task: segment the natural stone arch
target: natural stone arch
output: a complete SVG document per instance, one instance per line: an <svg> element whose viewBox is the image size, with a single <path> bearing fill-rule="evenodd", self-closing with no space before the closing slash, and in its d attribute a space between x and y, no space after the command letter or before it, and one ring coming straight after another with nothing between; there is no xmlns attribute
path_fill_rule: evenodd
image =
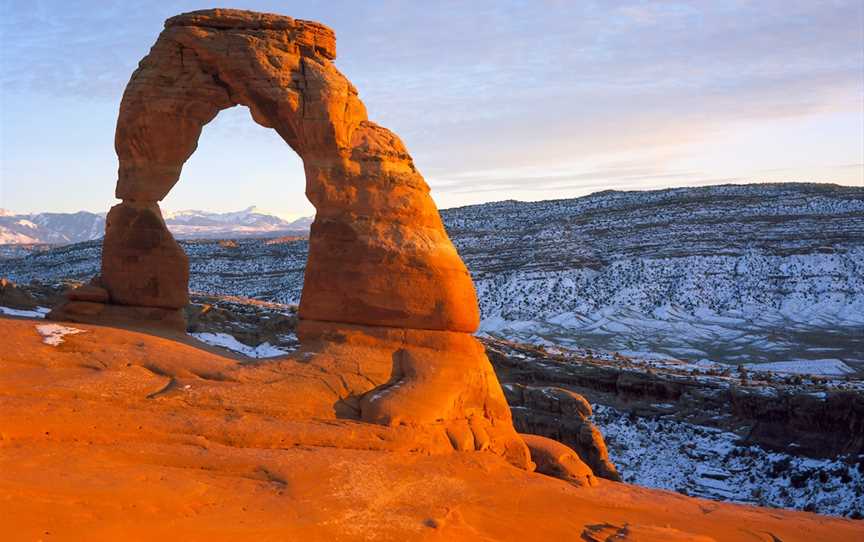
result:
<svg viewBox="0 0 864 542"><path fill-rule="evenodd" d="M108 212L100 278L67 294L70 301L50 313L52 319L186 330L182 309L188 302L188 259L167 228L157 204L178 180L183 164L194 151L202 129L221 109L245 104L257 123L273 128L303 159L307 182L305 193L318 212L312 228L298 327L301 349L264 367L253 364L233 365L232 389L251 383L254 391L240 392L240 404L255 404L256 395L277 394L282 418L347 419L394 427L392 446L421 450L488 450L523 468L532 468L527 446L516 433L504 395L481 344L470 334L478 327L479 311L471 278L446 233L427 186L398 137L368 120L355 88L333 65L335 43L332 31L317 23L238 10L207 10L172 17L129 82L120 107L115 144L120 163L116 194L123 201ZM323 440L337 446L343 442L341 425ZM364 425L347 431L370 434ZM311 437L304 433L295 437L300 444Z"/></svg>
<svg viewBox="0 0 864 542"><path fill-rule="evenodd" d="M184 163L195 151L202 128L224 108L246 105L257 123L275 130L303 159L307 196L318 212L310 233L310 249L300 307L300 319L421 329L474 332L480 317L471 278L446 234L428 188L401 141L392 132L369 121L354 86L334 67L335 37L330 29L317 23L280 16L230 10L211 10L172 17L131 78L123 95L114 143L120 162L116 196L124 202L112 208L107 220L101 278L113 304L177 309L187 305L188 261L162 221L158 205L178 180Z"/></svg>

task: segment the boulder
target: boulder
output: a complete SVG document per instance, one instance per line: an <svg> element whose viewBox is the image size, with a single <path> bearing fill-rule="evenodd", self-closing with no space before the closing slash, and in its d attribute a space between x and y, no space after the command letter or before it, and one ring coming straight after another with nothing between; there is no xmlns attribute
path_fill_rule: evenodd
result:
<svg viewBox="0 0 864 542"><path fill-rule="evenodd" d="M536 464L536 472L564 480L579 486L595 487L599 483L590 467L584 462L574 450L557 441L537 435L521 434L522 438L528 447L532 461Z"/></svg>
<svg viewBox="0 0 864 542"><path fill-rule="evenodd" d="M8 307L13 309L26 310L30 310L36 308L38 304L37 300L28 292L20 288L13 282L6 278L0 278L0 306Z"/></svg>
<svg viewBox="0 0 864 542"><path fill-rule="evenodd" d="M518 431L549 437L571 447L584 462L588 464L596 476L620 482L620 475L609 457L607 448L602 434L589 418L592 413L590 403L581 395L573 391L553 386L529 386L509 381L504 387L508 403L513 409L514 422Z"/></svg>

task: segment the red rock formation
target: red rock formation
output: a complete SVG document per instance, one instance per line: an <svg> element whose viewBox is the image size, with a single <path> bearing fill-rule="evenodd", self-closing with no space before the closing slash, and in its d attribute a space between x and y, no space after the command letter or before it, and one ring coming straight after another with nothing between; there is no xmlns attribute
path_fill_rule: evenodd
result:
<svg viewBox="0 0 864 542"><path fill-rule="evenodd" d="M39 304L27 291L20 288L14 283L6 278L0 278L0 305L15 309L22 309L26 310L35 309Z"/></svg>
<svg viewBox="0 0 864 542"><path fill-rule="evenodd" d="M397 135L369 121L356 89L334 66L335 38L332 31L321 24L278 16L231 10L208 10L169 18L164 31L131 78L121 104L115 140L120 163L116 195L125 201L111 212L115 226L123 236L135 211L158 213L157 202L164 198L179 178L183 164L195 150L201 130L220 110L238 105L248 106L256 123L273 129L303 158L307 179L307 195L317 210L310 236L310 249L300 313L302 319L420 329L474 332L478 323L478 307L469 274L445 232L427 186ZM105 242L102 273L114 304L172 307L185 303L186 273L178 268L185 265L165 233L157 236L158 220L147 218L153 236L134 240L143 246ZM120 274L139 278L114 280ZM130 249L140 256L130 259Z"/></svg>
<svg viewBox="0 0 864 542"><path fill-rule="evenodd" d="M600 431L591 421L592 407L584 397L572 391L552 386L528 386L517 383L509 383L505 386L507 403L518 412L514 420L517 430L534 434L550 436L563 445L572 447L576 455L589 466L593 473L600 477L615 481L620 481L620 475L609 457L604 439Z"/></svg>
<svg viewBox="0 0 864 542"><path fill-rule="evenodd" d="M101 268L101 282L109 293L111 301L121 305L155 307L170 309L180 309L188 305L188 258L169 231L155 202L130 201L114 206L107 216Z"/></svg>
<svg viewBox="0 0 864 542"><path fill-rule="evenodd" d="M301 320L297 331L303 347L297 357L308 360L325 374L339 375L341 417L355 417L363 421L395 427L406 426L422 431L431 430L444 436L455 451L488 450L507 458L512 464L525 468L532 468L528 450L513 428L510 412L499 383L479 342L468 334L456 332L417 330L337 324Z"/></svg>
<svg viewBox="0 0 864 542"><path fill-rule="evenodd" d="M536 472L566 480L578 486L595 486L599 483L592 470L579 456L574 450L557 441L537 435L524 434L520 435L529 448L531 456L536 465Z"/></svg>
<svg viewBox="0 0 864 542"><path fill-rule="evenodd" d="M299 314L302 355L327 375L338 377L335 415L393 426L405 425L437 433L456 450L491 450L525 469L532 465L527 449L515 431L503 393L480 344L471 335L479 324L479 309L470 276L447 235L426 184L398 136L370 121L354 87L334 66L335 38L332 31L319 23L266 14L216 9L173 16L129 81L121 103L115 138L119 167L116 196L123 201L108 213L100 281L110 303L95 303L87 292L70 293L70 302L53 313L52 318L88 322L135 323L183 330L181 308L187 304L188 261L164 225L158 204L178 181L183 165L196 148L202 128L224 108L246 105L257 123L274 129L304 160L308 198L316 208Z"/></svg>

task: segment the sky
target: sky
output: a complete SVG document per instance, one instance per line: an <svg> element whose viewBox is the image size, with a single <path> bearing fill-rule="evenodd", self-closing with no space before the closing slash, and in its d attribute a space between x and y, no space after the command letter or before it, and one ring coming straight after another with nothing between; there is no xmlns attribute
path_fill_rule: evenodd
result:
<svg viewBox="0 0 864 542"><path fill-rule="evenodd" d="M337 67L356 85L372 119L402 137L441 208L507 199L534 200L575 197L606 189L639 190L736 182L819 181L864 187L864 2L807 0L627 1L480 1L463 2L391 1L236 1L231 7L284 14L325 23L337 32ZM76 1L0 0L0 207L19 212L106 211L112 204L118 164L112 143L119 102L129 76L155 40L166 18L182 12L213 7L212 1ZM223 111L204 130L197 150L184 167L180 181L162 203L163 209L229 211L254 205L290 219L315 213L303 194L305 182L300 159L273 131L255 124L242 106Z"/></svg>

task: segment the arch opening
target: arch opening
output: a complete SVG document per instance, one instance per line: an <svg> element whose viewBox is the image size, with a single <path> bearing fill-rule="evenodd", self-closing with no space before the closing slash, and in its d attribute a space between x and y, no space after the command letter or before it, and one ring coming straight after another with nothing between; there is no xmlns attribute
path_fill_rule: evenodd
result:
<svg viewBox="0 0 864 542"><path fill-rule="evenodd" d="M248 107L238 105L223 110L203 128L195 151L183 166L179 180L159 205L168 220L168 212L202 209L219 213L234 212L254 207L275 215L287 221L314 215L315 211L305 194L305 174L302 160L274 130L263 127L253 121ZM193 238L194 230L182 231L178 236L178 229L168 222L176 237Z"/></svg>

